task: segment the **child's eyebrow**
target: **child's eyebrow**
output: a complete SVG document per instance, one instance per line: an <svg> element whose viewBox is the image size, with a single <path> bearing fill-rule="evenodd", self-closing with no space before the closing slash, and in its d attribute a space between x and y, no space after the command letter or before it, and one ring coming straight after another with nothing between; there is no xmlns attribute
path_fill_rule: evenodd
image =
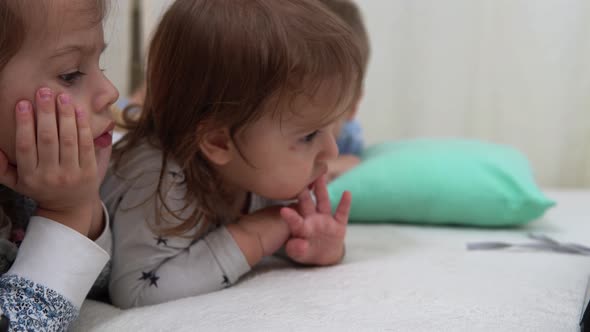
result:
<svg viewBox="0 0 590 332"><path fill-rule="evenodd" d="M58 49L49 57L50 59L60 57L72 53L76 53L89 54L93 53L96 49L95 45L89 44L83 45L85 44L73 44L62 47ZM108 45L109 44L103 43L101 49L101 54L104 52Z"/></svg>

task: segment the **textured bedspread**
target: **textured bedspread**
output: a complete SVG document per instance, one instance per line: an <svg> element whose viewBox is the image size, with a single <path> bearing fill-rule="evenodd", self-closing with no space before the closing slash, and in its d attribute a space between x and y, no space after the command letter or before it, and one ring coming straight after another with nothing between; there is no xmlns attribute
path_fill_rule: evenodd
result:
<svg viewBox="0 0 590 332"><path fill-rule="evenodd" d="M145 308L123 311L106 304L88 301L83 306L80 319L74 327L74 331L534 331L577 331L583 295L590 273L590 256L586 256L522 250L466 251L466 243L477 241L504 241L512 243L532 242L526 237L529 232L541 233L558 240L590 245L590 192L551 191L547 194L559 203L545 217L523 228L498 230L388 225L351 226L347 238L347 256L342 265L326 268L309 268L295 267L279 259L269 259L235 286L219 292Z"/></svg>

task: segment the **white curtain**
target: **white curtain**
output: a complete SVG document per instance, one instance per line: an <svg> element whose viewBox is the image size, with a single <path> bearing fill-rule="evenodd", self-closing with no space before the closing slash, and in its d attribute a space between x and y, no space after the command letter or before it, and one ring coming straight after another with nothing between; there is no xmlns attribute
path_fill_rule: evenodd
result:
<svg viewBox="0 0 590 332"><path fill-rule="evenodd" d="M578 187L590 185L590 0L358 0L369 29L373 52L367 79L365 96L359 115L369 143L392 139L423 137L465 137L483 139L512 145L524 152L531 162L538 182L547 187Z"/></svg>
<svg viewBox="0 0 590 332"><path fill-rule="evenodd" d="M105 31L104 36L105 40L108 45L101 59L101 67L105 69L106 74L119 90L122 95L129 94L128 87L130 70L129 66L131 46L131 34L130 30L131 4L130 0L122 1L110 1L111 5L105 25Z"/></svg>
<svg viewBox="0 0 590 332"><path fill-rule="evenodd" d="M111 6L108 18L105 24L105 39L108 46L102 58L102 65L106 70L106 74L113 82L123 96L130 94L130 78L131 70L130 66L132 59L132 10L133 0L118 0L110 2ZM140 42L141 53L145 53L152 32L164 12L174 0L139 0L138 2L141 14L140 22L142 38Z"/></svg>
<svg viewBox="0 0 590 332"><path fill-rule="evenodd" d="M359 115L369 144L386 140L422 137L464 137L482 139L516 146L529 158L539 183L547 187L573 187L590 186L590 0L356 0L363 12L370 34L373 52L367 78L365 95ZM107 72L123 93L128 93L129 29L130 0L118 0L107 24L106 38L110 45L105 56ZM141 0L144 49L155 24L172 0Z"/></svg>

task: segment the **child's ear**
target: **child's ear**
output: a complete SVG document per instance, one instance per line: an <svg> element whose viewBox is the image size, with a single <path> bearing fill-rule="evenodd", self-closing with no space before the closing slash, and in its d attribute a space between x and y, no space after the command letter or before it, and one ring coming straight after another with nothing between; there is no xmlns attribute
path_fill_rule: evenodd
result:
<svg viewBox="0 0 590 332"><path fill-rule="evenodd" d="M209 161L221 167L231 161L233 145L228 128L216 128L218 129L209 130L204 134L201 140L200 147L201 151Z"/></svg>

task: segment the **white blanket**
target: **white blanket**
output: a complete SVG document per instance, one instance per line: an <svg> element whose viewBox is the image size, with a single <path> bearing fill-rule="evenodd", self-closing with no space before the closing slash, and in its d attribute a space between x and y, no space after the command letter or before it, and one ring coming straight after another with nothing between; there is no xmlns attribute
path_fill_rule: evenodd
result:
<svg viewBox="0 0 590 332"><path fill-rule="evenodd" d="M558 240L590 245L590 192L549 192L549 196L559 203L545 217L522 228L497 230L393 225L351 225L347 237L347 256L342 265L326 268L309 268L295 267L277 259L269 259L235 286L222 291L154 306L124 311L102 303L87 301L82 309L80 319L74 326L73 331L534 331L577 331L584 291L590 275L590 257L524 250L466 251L466 242L485 241L531 242L526 236L529 232L542 233Z"/></svg>

